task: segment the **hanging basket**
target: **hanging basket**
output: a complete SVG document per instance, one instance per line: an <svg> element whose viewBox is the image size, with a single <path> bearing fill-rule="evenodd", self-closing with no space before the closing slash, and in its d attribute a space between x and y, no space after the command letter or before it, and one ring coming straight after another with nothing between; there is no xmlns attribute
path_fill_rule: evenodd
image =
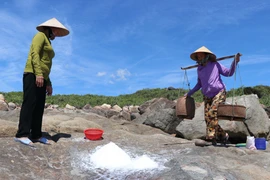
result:
<svg viewBox="0 0 270 180"><path fill-rule="evenodd" d="M223 104L219 104L217 113L218 119L222 120L239 121L244 121L246 117L246 107L241 105L237 105Z"/></svg>
<svg viewBox="0 0 270 180"><path fill-rule="evenodd" d="M180 97L177 101L176 108L176 116L182 119L193 119L195 114L195 102L193 98L188 96L182 96L184 97Z"/></svg>

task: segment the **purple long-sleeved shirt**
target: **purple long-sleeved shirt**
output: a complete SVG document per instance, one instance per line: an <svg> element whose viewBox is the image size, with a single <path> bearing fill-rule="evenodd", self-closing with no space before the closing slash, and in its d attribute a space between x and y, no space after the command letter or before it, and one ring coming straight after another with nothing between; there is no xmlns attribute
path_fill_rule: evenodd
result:
<svg viewBox="0 0 270 180"><path fill-rule="evenodd" d="M211 98L217 95L220 91L225 90L225 85L222 80L220 75L222 75L228 77L233 75L235 71L235 61L233 61L230 69L222 65L217 62L208 62L206 66L198 66L197 70L198 78L197 84L195 85L193 89L189 91L187 95L190 96L200 89L201 89L203 95L207 97Z"/></svg>

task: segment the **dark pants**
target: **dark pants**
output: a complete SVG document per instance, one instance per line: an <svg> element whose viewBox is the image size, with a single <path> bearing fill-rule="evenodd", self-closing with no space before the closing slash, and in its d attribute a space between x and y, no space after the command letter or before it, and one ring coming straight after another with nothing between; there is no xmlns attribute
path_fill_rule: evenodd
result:
<svg viewBox="0 0 270 180"><path fill-rule="evenodd" d="M20 116L18 130L16 136L17 137L28 137L33 139L37 139L41 137L42 135L42 130L41 132L42 125L42 121L44 110L46 95L46 83L44 80L44 86L42 87L37 87L36 84L36 78L34 74L32 73L28 73L23 75L23 101L20 113Z"/></svg>

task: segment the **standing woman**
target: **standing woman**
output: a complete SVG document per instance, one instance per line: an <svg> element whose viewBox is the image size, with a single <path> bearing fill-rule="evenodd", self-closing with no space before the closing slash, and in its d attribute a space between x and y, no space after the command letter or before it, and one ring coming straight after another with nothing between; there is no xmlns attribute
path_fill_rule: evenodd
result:
<svg viewBox="0 0 270 180"><path fill-rule="evenodd" d="M219 103L224 103L226 99L226 88L221 78L221 75L228 77L233 75L237 64L240 60L240 54L238 53L235 57L234 61L232 63L230 68L227 68L216 61L216 55L207 48L203 46L198 49L190 55L191 59L195 60L199 65L197 69L198 78L197 83L194 88L187 93L187 96L190 96L200 89L203 95L204 103L204 113L206 125L206 139L212 141L213 144L216 144L216 140L221 140L225 145L229 137L229 135L222 129L218 123L217 110Z"/></svg>
<svg viewBox="0 0 270 180"><path fill-rule="evenodd" d="M51 69L52 64L52 60L55 55L54 51L51 45L51 40L53 40L57 37L65 36L69 34L68 29L59 22L56 18L52 18L36 27L39 32L33 37L28 57L24 71L23 78L23 101L20 113L20 117L19 121L18 130L16 134L15 141L28 145L33 146L33 142L38 142L46 144L50 144L49 140L42 136L42 121L44 110L46 95L51 96L53 91L51 82L49 76Z"/></svg>

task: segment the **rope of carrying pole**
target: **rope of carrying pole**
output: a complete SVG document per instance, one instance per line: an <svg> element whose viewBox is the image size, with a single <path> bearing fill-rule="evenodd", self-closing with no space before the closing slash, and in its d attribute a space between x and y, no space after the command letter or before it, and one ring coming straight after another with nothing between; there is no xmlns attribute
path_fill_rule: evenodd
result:
<svg viewBox="0 0 270 180"><path fill-rule="evenodd" d="M244 95L244 88L242 84L242 81L240 71L239 64L236 63L236 56L235 54L234 60L235 70L234 77L233 90L232 105L233 106L232 109L232 115L231 120L235 119L234 118L234 113L235 115L234 110L234 106L235 104L237 105L235 102L234 104L235 92L235 88L236 76L237 70L239 75L241 87L242 93ZM245 105L246 107L246 103L245 98L244 96L244 100Z"/></svg>
<svg viewBox="0 0 270 180"><path fill-rule="evenodd" d="M181 90L184 90L184 84L186 81L188 88L189 91L190 89L190 84L188 79L187 70L184 70L184 72L183 83L182 88L179 89L179 91L178 98L180 96L181 92Z"/></svg>

